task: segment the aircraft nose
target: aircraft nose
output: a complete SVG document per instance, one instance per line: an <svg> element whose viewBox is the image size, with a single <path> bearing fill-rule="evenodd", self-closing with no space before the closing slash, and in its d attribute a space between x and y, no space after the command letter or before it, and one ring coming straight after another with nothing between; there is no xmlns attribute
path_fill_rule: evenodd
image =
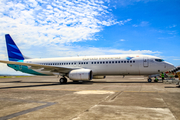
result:
<svg viewBox="0 0 180 120"><path fill-rule="evenodd" d="M167 62L166 63L168 70L170 70L176 67L172 64Z"/></svg>

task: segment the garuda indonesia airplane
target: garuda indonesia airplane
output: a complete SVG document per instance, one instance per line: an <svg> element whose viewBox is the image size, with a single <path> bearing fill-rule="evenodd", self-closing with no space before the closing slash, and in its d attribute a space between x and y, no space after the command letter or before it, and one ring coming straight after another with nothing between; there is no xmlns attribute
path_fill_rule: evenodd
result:
<svg viewBox="0 0 180 120"><path fill-rule="evenodd" d="M157 75L162 72L165 72L175 67L171 64L158 57L147 55L115 55L97 56L75 57L52 58L34 59L28 58L23 55L9 34L6 34L5 36L9 61L0 60L0 62L5 63L11 68L12 68L17 71L19 71L30 74L37 75L42 75L46 76L53 75L57 75L62 76L59 81L61 85L67 83L67 78L74 81L89 81L92 79L103 79L106 77L104 76L113 75L142 75L149 76L148 78L148 82L152 82L151 78Z"/></svg>

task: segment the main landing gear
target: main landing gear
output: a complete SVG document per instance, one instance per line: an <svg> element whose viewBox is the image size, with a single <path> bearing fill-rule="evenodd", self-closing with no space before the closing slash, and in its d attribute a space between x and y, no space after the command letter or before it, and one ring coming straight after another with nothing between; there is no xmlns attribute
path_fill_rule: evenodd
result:
<svg viewBox="0 0 180 120"><path fill-rule="evenodd" d="M152 82L152 79L150 78L148 78L148 82ZM158 82L158 78L157 81L155 77L154 82Z"/></svg>
<svg viewBox="0 0 180 120"><path fill-rule="evenodd" d="M59 83L60 84L66 84L67 83L67 79L64 77L62 78L60 78Z"/></svg>

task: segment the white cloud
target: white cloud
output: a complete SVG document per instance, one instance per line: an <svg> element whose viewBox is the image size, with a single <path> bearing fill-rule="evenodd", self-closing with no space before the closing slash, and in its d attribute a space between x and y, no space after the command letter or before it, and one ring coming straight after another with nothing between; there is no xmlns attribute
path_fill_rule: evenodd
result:
<svg viewBox="0 0 180 120"><path fill-rule="evenodd" d="M138 25L134 24L133 27L138 27Z"/></svg>
<svg viewBox="0 0 180 120"><path fill-rule="evenodd" d="M54 44L58 43L63 44L69 42L76 42L90 40L94 40L94 34L101 31L103 28L103 26L110 26L116 24L123 25L132 20L130 19L119 21L113 19L113 16L109 11L108 7L103 4L105 3L101 0L79 2L81 1L68 1L66 0L50 2L52 1L31 0L28 0L23 2L21 1L1 1L0 6L1 4L0 13L0 22L1 26L0 31L0 36L5 36L3 35L9 33L15 38L19 38L15 40L18 43L22 43L26 44L30 46L32 45L39 46L46 46L50 44ZM40 7L39 1L42 5Z"/></svg>
<svg viewBox="0 0 180 120"><path fill-rule="evenodd" d="M126 41L124 39L120 39L120 41Z"/></svg>
<svg viewBox="0 0 180 120"><path fill-rule="evenodd" d="M142 2L147 3L153 1L157 1L155 0L118 0L119 4L123 6L132 5L137 2Z"/></svg>
<svg viewBox="0 0 180 120"><path fill-rule="evenodd" d="M49 43L61 43L81 41L88 40L93 40L93 35L101 30L103 26L108 26L119 23L115 20L114 20L112 16L107 7L103 5L104 2L100 0L92 2L90 1L80 2L78 1L74 2L64 0L60 1L55 1L53 2L47 1L40 6L36 0L28 0L24 2L18 1L8 1L10 2L2 1L1 4L2 8L0 10L0 22L2 26L0 30L1 31L1 35L12 32L14 34L19 34L19 33L23 34L24 39L26 39L29 45L36 44L40 44L45 45L44 42ZM41 39L48 36L48 40ZM20 39L21 42L24 42L23 39Z"/></svg>
<svg viewBox="0 0 180 120"><path fill-rule="evenodd" d="M149 22L145 21L143 21L139 24L134 24L133 27L144 27L149 26Z"/></svg>
<svg viewBox="0 0 180 120"><path fill-rule="evenodd" d="M72 56L72 57L77 55L84 56L88 56L101 55L105 55L122 54L152 54L150 55L154 54L158 54L161 52L157 51L143 50L126 50L114 49L106 47L99 48L86 46L76 46L70 45L65 47L67 48L62 48L61 46L57 47L55 46L57 45L54 45L49 48L47 53L51 53L51 56L49 57L53 57L57 56L62 57L67 57ZM45 50L44 52L45 54L44 54L40 56L40 55L39 53L39 57L45 58L46 56L46 52ZM55 51L57 52L54 52Z"/></svg>
<svg viewBox="0 0 180 120"><path fill-rule="evenodd" d="M174 25L170 25L169 28L173 28L177 26L178 25L172 24Z"/></svg>
<svg viewBox="0 0 180 120"><path fill-rule="evenodd" d="M126 19L128 20L121 21L120 20L119 25L123 25L128 22L132 20L133 19Z"/></svg>
<svg viewBox="0 0 180 120"><path fill-rule="evenodd" d="M131 50L122 50L107 48L100 48L85 46L81 47L73 44L75 42L91 40L97 40L94 36L103 29L104 26L109 26L117 24L119 25L123 25L126 23L131 21L133 19L129 19L118 21L116 20L111 13L111 10L104 4L103 0L98 0L94 1L90 0L84 1L75 1L61 0L59 1L37 0L15 1L7 0L0 0L0 25L1 23L0 32L0 55L1 59L7 60L7 52L6 52L4 36L6 34L10 34L23 53L28 56L32 57L36 57L38 56L43 58L48 57L74 56L78 54L81 55L94 55L117 54L154 54L159 52L155 52L147 50L139 50L135 51ZM108 3L111 1L107 0L105 1Z"/></svg>

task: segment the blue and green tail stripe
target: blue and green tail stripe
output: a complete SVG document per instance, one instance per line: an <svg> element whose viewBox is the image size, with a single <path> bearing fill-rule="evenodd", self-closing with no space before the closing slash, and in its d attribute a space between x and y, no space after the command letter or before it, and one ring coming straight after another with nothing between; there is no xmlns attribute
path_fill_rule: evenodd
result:
<svg viewBox="0 0 180 120"><path fill-rule="evenodd" d="M24 58L21 52L17 46L14 42L10 35L8 34L5 35L7 49L9 61L15 61L24 60Z"/></svg>

